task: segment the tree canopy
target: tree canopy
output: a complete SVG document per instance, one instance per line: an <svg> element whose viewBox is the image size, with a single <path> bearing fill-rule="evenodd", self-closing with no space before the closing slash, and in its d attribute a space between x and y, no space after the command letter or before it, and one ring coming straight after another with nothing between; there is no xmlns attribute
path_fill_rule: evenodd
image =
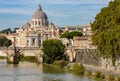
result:
<svg viewBox="0 0 120 81"><path fill-rule="evenodd" d="M20 28L15 27L17 28L14 28L13 30L10 28L5 29L0 31L0 33L6 34L15 33L16 33L16 30Z"/></svg>
<svg viewBox="0 0 120 81"><path fill-rule="evenodd" d="M44 58L43 58L45 63L52 63L57 60L62 60L64 56L65 47L61 41L57 39L48 39L50 40L45 40L42 45L42 49L44 54Z"/></svg>
<svg viewBox="0 0 120 81"><path fill-rule="evenodd" d="M12 45L12 44L11 40L10 40L5 37L0 37L0 47L4 47L3 46L7 47L11 45Z"/></svg>
<svg viewBox="0 0 120 81"><path fill-rule="evenodd" d="M12 32L13 31L9 28L6 29L2 30L1 29L0 33L8 34Z"/></svg>
<svg viewBox="0 0 120 81"><path fill-rule="evenodd" d="M119 55L120 57L120 0L113 0L115 1L111 1L108 6L109 7L106 7L102 8L100 14L99 12L95 18L95 20L92 25L92 29L94 33L93 38L93 43L98 46L99 51L101 52L100 55L106 58L112 58L113 65L115 65L115 61L118 57Z"/></svg>
<svg viewBox="0 0 120 81"><path fill-rule="evenodd" d="M81 32L77 31L73 31L71 32L66 32L61 35L61 38L64 38L73 39L74 36L83 36L83 35Z"/></svg>

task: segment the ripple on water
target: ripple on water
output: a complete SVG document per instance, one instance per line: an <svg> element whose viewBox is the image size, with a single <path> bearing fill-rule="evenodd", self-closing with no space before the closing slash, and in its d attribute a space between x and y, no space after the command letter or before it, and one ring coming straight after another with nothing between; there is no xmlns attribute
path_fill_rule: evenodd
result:
<svg viewBox="0 0 120 81"><path fill-rule="evenodd" d="M18 65L9 65L5 63L1 62L0 63L0 81L95 81L91 79L86 77L74 76L74 75L70 73L66 73L65 71L58 68L46 66L44 66L41 64L37 65L39 64L31 63L21 63Z"/></svg>

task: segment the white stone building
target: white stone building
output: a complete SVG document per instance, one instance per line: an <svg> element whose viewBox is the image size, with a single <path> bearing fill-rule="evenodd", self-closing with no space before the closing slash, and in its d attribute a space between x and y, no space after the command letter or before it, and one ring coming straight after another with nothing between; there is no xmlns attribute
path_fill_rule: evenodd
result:
<svg viewBox="0 0 120 81"><path fill-rule="evenodd" d="M24 25L18 29L17 29L15 34L11 34L7 36L7 37L13 41L14 43L15 41L16 46L19 47L39 47L41 43L45 40L50 39L55 39L53 38L58 39L59 37L59 28L55 26L53 22L49 23L48 18L46 14L42 9L40 5L39 5L37 9L33 15L32 16L31 22L28 22ZM15 40L12 39L16 38L15 39Z"/></svg>

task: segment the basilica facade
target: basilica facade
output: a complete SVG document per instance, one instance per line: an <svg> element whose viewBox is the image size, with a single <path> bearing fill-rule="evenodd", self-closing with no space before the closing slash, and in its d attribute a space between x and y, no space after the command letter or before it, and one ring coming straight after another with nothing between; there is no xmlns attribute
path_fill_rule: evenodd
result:
<svg viewBox="0 0 120 81"><path fill-rule="evenodd" d="M59 28L55 26L53 22L50 22L49 24L48 18L45 12L43 11L41 6L39 5L37 9L33 15L32 16L32 17L31 21L26 23L26 24L16 30L16 33L8 35L7 38L11 39L11 40L15 43L16 47L39 47L41 43L45 40L50 39L59 39L60 37L60 35Z"/></svg>

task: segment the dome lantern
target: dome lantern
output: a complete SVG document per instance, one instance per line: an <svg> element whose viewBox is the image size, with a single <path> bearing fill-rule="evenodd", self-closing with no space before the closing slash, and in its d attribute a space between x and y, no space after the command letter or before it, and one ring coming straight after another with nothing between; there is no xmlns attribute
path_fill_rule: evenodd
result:
<svg viewBox="0 0 120 81"><path fill-rule="evenodd" d="M38 10L41 11L42 11L42 8L40 4L39 3Z"/></svg>

